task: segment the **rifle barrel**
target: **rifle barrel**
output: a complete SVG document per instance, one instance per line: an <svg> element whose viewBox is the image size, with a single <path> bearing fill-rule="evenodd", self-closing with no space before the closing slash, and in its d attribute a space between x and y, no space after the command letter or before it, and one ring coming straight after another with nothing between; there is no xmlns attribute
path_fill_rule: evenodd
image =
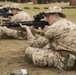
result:
<svg viewBox="0 0 76 75"><path fill-rule="evenodd" d="M44 21L24 21L22 22L9 22L1 26L12 27L20 27L19 23L20 24L21 23L22 25L33 26L36 28L40 27L44 28L46 26L44 25L49 25L48 22Z"/></svg>

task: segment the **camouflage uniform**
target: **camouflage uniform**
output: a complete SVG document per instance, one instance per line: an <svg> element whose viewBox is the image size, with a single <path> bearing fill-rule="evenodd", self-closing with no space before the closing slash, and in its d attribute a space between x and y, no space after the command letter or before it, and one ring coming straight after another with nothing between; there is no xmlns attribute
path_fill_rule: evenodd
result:
<svg viewBox="0 0 76 75"><path fill-rule="evenodd" d="M14 22L25 21L31 20L31 18L27 13L23 11L19 11L17 15L16 13L16 15L12 17L11 22Z"/></svg>
<svg viewBox="0 0 76 75"><path fill-rule="evenodd" d="M17 39L25 39L26 37L26 32L19 31L12 29L10 29L6 27L0 27L1 30L0 31L1 31L0 34L4 35L2 34L4 34L8 36L11 36ZM31 19L31 18L27 13L23 11L19 11L17 14L12 17L11 22L26 21L30 21ZM14 7L16 6L17 9L16 3L15 5L14 4L12 8L16 8ZM20 9L19 6L18 9Z"/></svg>
<svg viewBox="0 0 76 75"><path fill-rule="evenodd" d="M51 66L61 69L65 69L68 70L67 67L68 58L69 54L75 55L76 57L76 25L73 23L63 18L61 18L61 19L57 21L51 25L43 31L44 35L44 37L40 37L37 39L35 39L35 38L31 33L26 35L28 35L28 39L31 35L30 41L31 39L30 43L30 47L26 48L26 56L31 59L32 59L34 65L39 66L48 66L46 65ZM70 66L73 67L69 70L72 70L74 67L74 65ZM71 60L70 64L72 62Z"/></svg>

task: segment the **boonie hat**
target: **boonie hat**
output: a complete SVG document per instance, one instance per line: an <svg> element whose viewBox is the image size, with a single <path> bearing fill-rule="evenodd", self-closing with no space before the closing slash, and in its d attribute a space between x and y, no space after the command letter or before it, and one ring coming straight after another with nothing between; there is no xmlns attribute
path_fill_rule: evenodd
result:
<svg viewBox="0 0 76 75"><path fill-rule="evenodd" d="M49 7L46 13L44 13L44 16L48 16L46 15L49 14L58 13L61 17L65 18L67 16L62 12L62 8L58 6L51 6L53 7Z"/></svg>
<svg viewBox="0 0 76 75"><path fill-rule="evenodd" d="M21 9L19 5L20 4L13 4L11 7L11 11L13 9L17 9L21 11Z"/></svg>

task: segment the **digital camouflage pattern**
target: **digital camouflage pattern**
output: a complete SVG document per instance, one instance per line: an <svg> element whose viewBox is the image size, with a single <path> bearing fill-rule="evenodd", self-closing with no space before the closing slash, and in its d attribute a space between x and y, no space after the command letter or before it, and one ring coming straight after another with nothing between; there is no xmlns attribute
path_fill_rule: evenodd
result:
<svg viewBox="0 0 76 75"><path fill-rule="evenodd" d="M65 19L62 19L58 21L53 24L54 25L49 26L49 28L44 32L46 37L48 38L48 36L50 40L51 39L50 41L52 46L55 50L65 50L72 51L76 52L76 45L75 47L76 43L76 38L75 40L76 36L76 25L73 23ZM51 36L51 34L52 34L52 35Z"/></svg>
<svg viewBox="0 0 76 75"><path fill-rule="evenodd" d="M1 34L0 36L0 38L3 34L7 35L7 36L11 36L17 39L25 39L26 37L26 32L21 33L23 32L15 30L14 29L10 29L6 27L0 27L1 28L1 32L0 33ZM15 22L26 21L30 21L31 19L31 18L27 13L23 11L19 11L18 14L14 15L11 20L11 22ZM25 36L25 37L24 38L24 36Z"/></svg>
<svg viewBox="0 0 76 75"><path fill-rule="evenodd" d="M10 37L11 37L18 39L22 39L20 40L25 39L26 39L25 35L26 37L26 32L23 32L23 34L20 30L10 29L6 27L0 27L0 34L1 32L0 37L3 37L1 36L6 35Z"/></svg>
<svg viewBox="0 0 76 75"><path fill-rule="evenodd" d="M50 6L45 14L45 16L49 13L58 13L62 16L60 17L66 18L66 16L63 12L61 7L59 6L52 6L51 8Z"/></svg>
<svg viewBox="0 0 76 75"><path fill-rule="evenodd" d="M68 53L76 52L76 25L73 23L65 19L62 19L61 17L61 19L57 21L51 25L44 29L43 34L44 32L44 37L40 37L37 39L34 38L36 37L32 37L30 43L31 43L30 45L31 47L26 48L26 54L28 58L31 58L34 64L34 65L39 66L47 66L45 65L56 67L60 69L63 69L65 65L64 62L65 64L65 60L67 60L67 56L65 56L65 54L68 55ZM28 39L29 37L29 36L33 36L31 33L31 35L29 34ZM43 47L42 45L43 43ZM64 55L63 53L64 51Z"/></svg>
<svg viewBox="0 0 76 75"><path fill-rule="evenodd" d="M4 33L4 35L11 36L17 39L26 39L26 32L23 31L23 32L19 30L10 29L6 27L0 27L0 38ZM13 4L11 7L11 9L18 9L19 10L17 14L16 14L12 17L11 17L10 21L13 22L17 22L26 21L30 21L31 19L30 15L23 11L21 11L21 9L19 5L20 4Z"/></svg>
<svg viewBox="0 0 76 75"><path fill-rule="evenodd" d="M30 14L29 16L26 12L22 11L19 11L17 14L12 17L11 22L15 22L26 21L31 21L31 19Z"/></svg>
<svg viewBox="0 0 76 75"><path fill-rule="evenodd" d="M20 5L17 3L16 3L12 5L11 8L12 9L17 9L21 11Z"/></svg>

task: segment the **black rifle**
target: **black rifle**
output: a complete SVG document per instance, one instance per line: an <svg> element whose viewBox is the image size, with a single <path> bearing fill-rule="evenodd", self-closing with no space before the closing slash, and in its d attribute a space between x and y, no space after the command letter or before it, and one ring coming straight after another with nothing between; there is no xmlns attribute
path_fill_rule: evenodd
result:
<svg viewBox="0 0 76 75"><path fill-rule="evenodd" d="M8 16L13 16L13 14L9 13L9 9L5 8L1 8L3 9L0 9L0 16L2 16L4 18L8 18Z"/></svg>
<svg viewBox="0 0 76 75"><path fill-rule="evenodd" d="M34 19L36 19L32 21L28 21L18 22L11 22L5 23L1 26L12 27L20 27L19 23L20 24L21 23L23 25L32 26L37 29L39 28L37 27L41 27L42 29L46 26L44 25L49 25L48 22L44 21L46 20L40 20L44 18L44 17L43 13L44 15L43 11L42 13L40 13L34 16Z"/></svg>

